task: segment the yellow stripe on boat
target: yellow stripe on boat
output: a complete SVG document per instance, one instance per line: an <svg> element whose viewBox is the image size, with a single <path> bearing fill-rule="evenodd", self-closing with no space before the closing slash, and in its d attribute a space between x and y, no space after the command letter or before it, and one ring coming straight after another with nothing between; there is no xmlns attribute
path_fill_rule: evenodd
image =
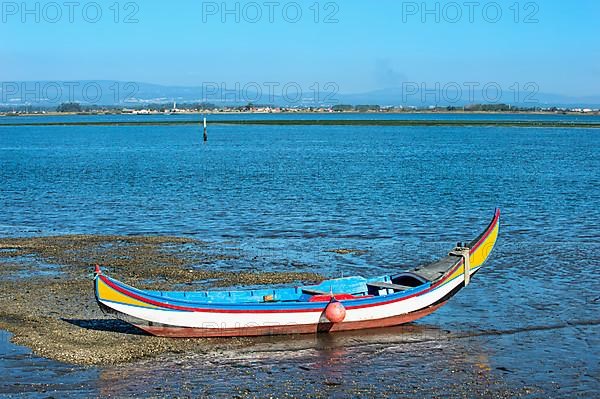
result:
<svg viewBox="0 0 600 399"><path fill-rule="evenodd" d="M475 268L481 266L487 259L491 253L495 244L496 243L499 229L499 223L496 224L492 231L482 244L478 247L470 257L471 268Z"/></svg>
<svg viewBox="0 0 600 399"><path fill-rule="evenodd" d="M104 283L99 277L97 280L97 290L99 299L123 304L155 309L159 307L137 300L131 297L123 294Z"/></svg>

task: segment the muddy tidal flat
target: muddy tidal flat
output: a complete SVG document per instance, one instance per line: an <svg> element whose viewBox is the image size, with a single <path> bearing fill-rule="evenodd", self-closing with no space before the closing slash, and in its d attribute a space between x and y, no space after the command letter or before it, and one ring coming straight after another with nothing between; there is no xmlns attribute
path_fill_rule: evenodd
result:
<svg viewBox="0 0 600 399"><path fill-rule="evenodd" d="M416 397L445 394L447 388L455 395L468 395L470 391L485 392L496 397L510 397L536 392L533 388L513 389L493 373L485 357L464 353L469 337L454 336L452 355L445 355L442 347L451 342L449 333L425 326L408 326L360 333L335 335L220 339L174 339L151 337L132 327L101 312L94 300L91 279L92 264L106 264L106 270L144 288L187 287L194 282L205 288L228 286L315 282L323 277L310 273L274 273L252 272L237 273L210 271L210 264L236 255L214 252L207 243L192 239L158 236L110 236L72 235L66 236L0 239L0 328L11 332L11 343L31 349L33 355L27 358L28 367L49 367L59 374L58 379L43 376L34 384L20 383L2 386L0 394L75 392L103 396L119 396L137 393L159 397L163 391L178 396L208 396L263 397L267 394L277 397L312 396L371 396L385 387L388 397L403 395ZM416 375L409 386L389 382L397 380L394 356L405 356L403 347L411 345L410 352L430 351L432 342L434 358L422 353L399 367ZM465 379L472 374L467 384L453 383L442 390L434 379L427 375L435 371ZM375 358L374 369L357 367L352 360L358 354ZM356 250L330 248L331 252L343 254L362 253ZM70 380L83 377L82 387ZM10 348L21 356L29 351ZM202 364L202 374L197 372L196 364ZM13 370L24 367L22 360ZM86 382L87 378L94 379L98 375L98 381ZM127 369L125 381L120 373Z"/></svg>
<svg viewBox="0 0 600 399"><path fill-rule="evenodd" d="M207 253L209 245L197 240L173 237L146 236L141 237L105 236L59 236L51 237L0 239L0 327L13 333L13 342L32 348L35 354L57 360L77 364L114 364L170 352L201 352L215 345L214 339L208 345L201 340L177 340L149 337L124 323L103 314L95 303L91 274L94 264L108 265L106 270L132 284L146 289L161 289L166 287L189 286L192 281L205 289L227 286L313 282L322 279L319 275L310 273L221 272L202 269L203 265L230 258L235 255ZM243 340L230 339L222 342L223 347L241 345Z"/></svg>

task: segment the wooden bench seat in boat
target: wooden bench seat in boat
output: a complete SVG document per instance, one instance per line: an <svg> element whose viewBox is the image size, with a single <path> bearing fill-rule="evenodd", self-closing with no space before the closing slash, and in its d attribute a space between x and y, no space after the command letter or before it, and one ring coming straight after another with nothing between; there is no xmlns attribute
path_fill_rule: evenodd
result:
<svg viewBox="0 0 600 399"><path fill-rule="evenodd" d="M397 291L404 291L411 288L415 288L413 287L412 287L385 282L381 281L382 282L368 282L367 285L373 287L383 289L391 289Z"/></svg>

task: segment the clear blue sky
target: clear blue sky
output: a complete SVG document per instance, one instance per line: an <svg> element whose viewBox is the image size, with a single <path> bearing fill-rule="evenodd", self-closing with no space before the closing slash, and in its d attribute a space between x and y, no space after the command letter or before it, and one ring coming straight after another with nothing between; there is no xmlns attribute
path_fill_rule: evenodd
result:
<svg viewBox="0 0 600 399"><path fill-rule="evenodd" d="M296 82L307 87L313 82L336 82L344 93L360 92L402 85L402 81L419 82L496 82L507 87L513 82L537 82L541 92L571 95L596 95L600 93L600 2L596 0L580 0L573 2L546 0L535 2L497 1L502 12L501 20L494 23L497 9L490 2L482 1L471 7L458 0L459 8L447 6L449 2L424 1L427 7L433 10L438 2L438 11L423 16L422 2L380 1L373 2L349 0L317 3L321 12L315 16L314 0L297 2L303 12L300 21L294 24L295 8L292 2L278 1L272 8L257 0L263 16L255 23L256 8L245 1L239 1L239 24L235 14L222 15L222 1L210 2L176 0L172 2L148 0L137 1L136 23L124 23L124 19L135 9L125 1L119 3L120 12L117 17L111 6L115 1L99 1L103 14L97 23L87 22L83 16L85 1L75 8L70 22L69 8L61 7L62 16L58 18L55 10L42 0L36 12L34 2L25 2L33 12L26 14L20 2L3 2L0 24L0 81L97 79L135 81L175 85L199 85L205 82ZM87 7L87 20L95 19L95 7ZM334 12L334 23L325 23L326 17ZM235 9L235 1L225 1L228 8ZM514 3L521 11L516 15Z"/></svg>

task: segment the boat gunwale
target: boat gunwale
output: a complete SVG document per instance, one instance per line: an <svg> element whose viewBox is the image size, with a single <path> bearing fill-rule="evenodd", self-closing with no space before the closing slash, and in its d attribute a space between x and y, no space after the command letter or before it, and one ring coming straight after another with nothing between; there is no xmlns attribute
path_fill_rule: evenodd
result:
<svg viewBox="0 0 600 399"><path fill-rule="evenodd" d="M319 302L297 301L256 303L248 302L231 303L190 301L154 296L147 294L142 290L127 286L127 288L122 287L123 283L106 276L101 276L103 282L119 292L140 301L167 311L202 312L242 313L247 312L265 313L322 311L329 302ZM360 298L345 300L338 300L348 309L356 309L364 307L383 305L389 302L394 302L400 299L406 299L426 293L431 287L431 282L404 291L380 296ZM189 305L193 306L180 306L176 304ZM107 302L113 302L109 300L101 299ZM206 306L209 308L203 308L199 306ZM142 295L137 295L136 291Z"/></svg>

